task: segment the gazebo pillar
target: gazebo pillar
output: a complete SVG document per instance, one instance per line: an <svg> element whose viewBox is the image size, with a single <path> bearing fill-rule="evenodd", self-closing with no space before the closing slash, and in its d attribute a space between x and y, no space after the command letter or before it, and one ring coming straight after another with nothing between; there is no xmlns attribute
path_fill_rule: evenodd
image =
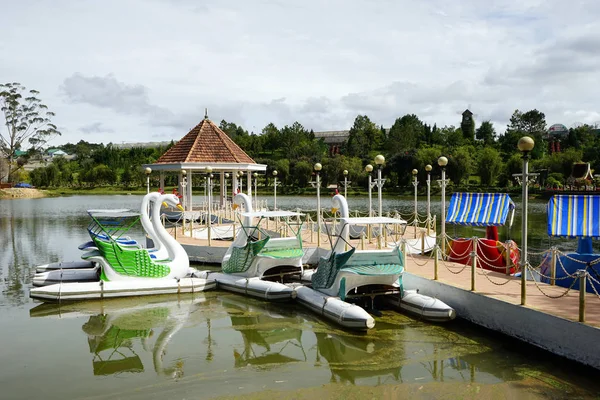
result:
<svg viewBox="0 0 600 400"><path fill-rule="evenodd" d="M220 207L223 209L225 207L226 201L226 193L227 189L225 186L225 171L221 171L220 174Z"/></svg>
<svg viewBox="0 0 600 400"><path fill-rule="evenodd" d="M187 173L188 178L187 179L187 192L186 194L188 198L187 201L188 206L185 208L189 211L193 210L193 192L192 194L193 188L193 170L189 169Z"/></svg>
<svg viewBox="0 0 600 400"><path fill-rule="evenodd" d="M247 194L252 200L252 175L251 171L247 171L247 190Z"/></svg>
<svg viewBox="0 0 600 400"><path fill-rule="evenodd" d="M184 194L184 191L185 189L183 185L183 174L181 169L178 174L178 187L177 191L182 195ZM182 201L183 201L182 207L186 208L186 204L185 204L187 199L184 197L182 197Z"/></svg>
<svg viewBox="0 0 600 400"><path fill-rule="evenodd" d="M236 171L232 173L232 198L237 194L238 182L238 180L237 171Z"/></svg>

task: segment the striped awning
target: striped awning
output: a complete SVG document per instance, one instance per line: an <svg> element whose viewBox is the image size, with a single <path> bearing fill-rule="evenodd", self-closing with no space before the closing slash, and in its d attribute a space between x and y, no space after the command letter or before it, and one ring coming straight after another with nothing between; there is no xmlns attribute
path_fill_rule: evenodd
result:
<svg viewBox="0 0 600 400"><path fill-rule="evenodd" d="M566 237L585 237L600 238L600 195L555 195L550 200L548 204L548 234L551 236Z"/></svg>
<svg viewBox="0 0 600 400"><path fill-rule="evenodd" d="M454 193L451 198L448 213L446 219L446 223L451 224L478 226L499 226L504 225L510 209L514 209L515 204L507 194L497 193Z"/></svg>

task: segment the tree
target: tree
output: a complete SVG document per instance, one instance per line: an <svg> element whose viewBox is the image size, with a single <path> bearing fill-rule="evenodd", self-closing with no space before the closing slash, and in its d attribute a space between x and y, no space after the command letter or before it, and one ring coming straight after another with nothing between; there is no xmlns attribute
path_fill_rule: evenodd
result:
<svg viewBox="0 0 600 400"><path fill-rule="evenodd" d="M359 157L365 160L369 158L370 151L377 147L382 143L383 135L380 129L366 116L358 115L355 120L353 125L349 132L349 135L346 144L345 154L352 157Z"/></svg>
<svg viewBox="0 0 600 400"><path fill-rule="evenodd" d="M7 179L11 181L16 150L21 148L27 140L31 148L38 149L54 137L61 134L51 120L55 114L49 111L47 106L36 97L40 93L35 90L27 91L25 87L15 82L0 85L0 109L4 115L6 131L0 131L0 150L8 160Z"/></svg>
<svg viewBox="0 0 600 400"><path fill-rule="evenodd" d="M508 126L505 135L500 138L500 143L502 151L507 154L517 151L517 145L519 138L526 135L533 138L536 144L531 154L533 158L540 158L544 153L546 147L543 138L546 131L546 127L545 114L535 109L523 113L517 109L512 115Z"/></svg>
<svg viewBox="0 0 600 400"><path fill-rule="evenodd" d="M447 170L450 179L457 185L458 185L472 174L473 170L473 160L472 156L475 152L473 146L467 146L457 147L449 157L449 162Z"/></svg>
<svg viewBox="0 0 600 400"><path fill-rule="evenodd" d="M400 118L396 119L396 120L390 129L386 143L386 149L388 152L395 153L402 151L412 150L416 148L419 141L423 138L424 132L424 125L416 115L412 114L408 114Z"/></svg>
<svg viewBox="0 0 600 400"><path fill-rule="evenodd" d="M478 153L477 168L477 172L480 178L481 184L489 186L495 183L502 169L502 159L498 151L491 147L485 147Z"/></svg>
<svg viewBox="0 0 600 400"><path fill-rule="evenodd" d="M495 129L491 121L484 121L481 125L476 131L476 138L483 142L484 146L489 146L494 144L496 134Z"/></svg>

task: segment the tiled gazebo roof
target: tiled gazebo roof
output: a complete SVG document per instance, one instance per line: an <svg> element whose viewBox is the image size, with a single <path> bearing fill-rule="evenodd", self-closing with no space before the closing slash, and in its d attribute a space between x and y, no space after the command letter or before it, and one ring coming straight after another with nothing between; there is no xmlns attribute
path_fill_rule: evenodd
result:
<svg viewBox="0 0 600 400"><path fill-rule="evenodd" d="M192 163L232 163L255 164L255 161L250 157L230 138L220 128L207 118L205 118L179 141L157 160L155 164Z"/></svg>
<svg viewBox="0 0 600 400"><path fill-rule="evenodd" d="M142 166L149 167L153 170L164 171L177 171L186 170L190 172L199 170L203 171L210 166L215 172L256 171L266 171L266 165L258 164L249 156L222 130L205 116L199 124L193 128L179 141L162 155L155 163Z"/></svg>

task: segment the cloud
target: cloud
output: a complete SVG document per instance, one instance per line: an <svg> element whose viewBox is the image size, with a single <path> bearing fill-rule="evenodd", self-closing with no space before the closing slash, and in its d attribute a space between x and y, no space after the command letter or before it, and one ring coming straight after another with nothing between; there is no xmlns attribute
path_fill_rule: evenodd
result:
<svg viewBox="0 0 600 400"><path fill-rule="evenodd" d="M57 114L56 123L65 127L61 140L77 142L85 130L106 128L106 124L91 128L92 121L109 121L113 132L102 132L104 140L120 141L125 131L130 141L151 138L178 139L203 118L205 106L214 122L226 119L256 133L271 121L280 127L297 121L310 130L349 129L357 114L366 114L377 124L388 126L404 114L413 113L432 124L447 125L460 123L460 112L470 106L479 121L490 118L501 133L514 110L538 109L546 114L549 123L560 122L569 125L578 121L596 121L600 103L595 89L600 85L600 34L597 28L600 2L593 0L567 2L560 0L499 0L492 2L431 0L426 2L379 0L283 1L151 0L84 2L57 1L36 3L36 14L32 14L26 2L12 2L3 9L3 28L11 33L11 40L0 41L4 62L0 63L0 75L41 91L45 103ZM47 16L52 15L53 29L47 29Z"/></svg>
<svg viewBox="0 0 600 400"><path fill-rule="evenodd" d="M117 80L113 74L102 77L95 76L87 77L79 73L76 73L65 79L60 88L69 102L74 104L81 103L109 109L122 114L126 114L148 115L156 118L173 116L170 111L160 107L150 104L148 93L148 88L140 84L132 85L128 85Z"/></svg>
<svg viewBox="0 0 600 400"><path fill-rule="evenodd" d="M106 127L102 122L95 122L90 124L86 125L80 127L79 130L80 131L86 134L101 133L112 133L116 131L110 127Z"/></svg>

